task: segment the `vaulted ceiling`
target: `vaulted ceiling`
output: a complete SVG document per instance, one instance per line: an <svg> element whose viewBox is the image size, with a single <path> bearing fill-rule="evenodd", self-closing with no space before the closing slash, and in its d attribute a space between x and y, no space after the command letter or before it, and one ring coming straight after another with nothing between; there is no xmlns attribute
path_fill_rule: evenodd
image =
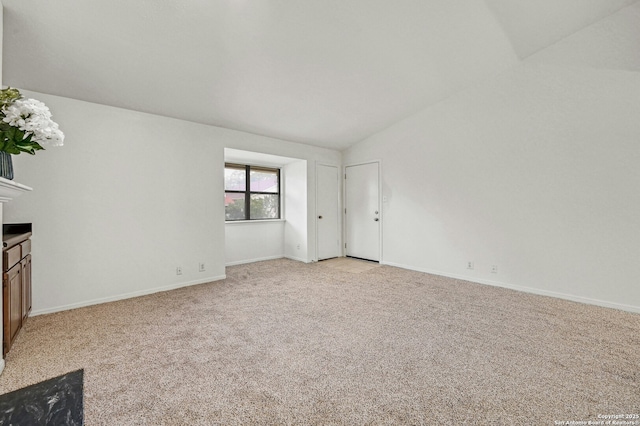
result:
<svg viewBox="0 0 640 426"><path fill-rule="evenodd" d="M467 86L512 67L522 59L639 0L269 0L4 0L3 85L167 116L341 150Z"/></svg>

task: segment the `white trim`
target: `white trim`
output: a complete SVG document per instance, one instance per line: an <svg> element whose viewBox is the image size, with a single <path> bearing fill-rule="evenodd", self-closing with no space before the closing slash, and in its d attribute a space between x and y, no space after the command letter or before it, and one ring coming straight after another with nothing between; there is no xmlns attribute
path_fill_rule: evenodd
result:
<svg viewBox="0 0 640 426"><path fill-rule="evenodd" d="M321 161L316 161L315 168L315 212L314 216L315 230L315 254L312 261L316 262L320 260L318 255L319 249L318 217L319 216L318 207L318 189L319 185L318 172L318 166L332 167L336 168L337 176L338 179L336 183L337 197L336 201L337 205L338 221L338 233L337 237L339 246L338 248L339 254L343 252L343 247L341 227L342 222L342 215L340 187L341 179L341 167L338 165L320 162Z"/></svg>
<svg viewBox="0 0 640 426"><path fill-rule="evenodd" d="M274 255L276 256L271 256L263 257L259 258L247 259L231 262L226 263L225 266L232 266L244 264L257 262L269 260L281 259L285 256L283 255Z"/></svg>
<svg viewBox="0 0 640 426"><path fill-rule="evenodd" d="M382 160L378 159L354 163L346 164L343 167L343 181L342 212L343 236L341 246L342 257L347 257L347 250L345 247L345 243L347 243L346 226L347 228L346 214L344 210L346 207L346 200L347 194L346 187L347 183L344 177L346 174L346 168L349 167L371 164L377 164L378 168L378 200L379 222L379 263L383 265L383 237L384 215L382 197L383 197L382 190Z"/></svg>
<svg viewBox="0 0 640 426"><path fill-rule="evenodd" d="M421 272L472 282L491 286L500 287L523 292L533 294L552 297L581 303L626 311L636 313L640 313L640 306L635 306L595 299L558 292L511 284L461 275L453 274L422 268L418 268L392 262L381 262L381 264Z"/></svg>
<svg viewBox="0 0 640 426"><path fill-rule="evenodd" d="M300 258L292 256L285 255L284 258L290 259L291 260L298 261L304 263L311 263L314 261L310 261L307 259Z"/></svg>
<svg viewBox="0 0 640 426"><path fill-rule="evenodd" d="M229 221L225 221L225 225L229 225L250 224L255 224L276 223L282 223L287 221L284 219L265 219L263 220L245 220Z"/></svg>
<svg viewBox="0 0 640 426"><path fill-rule="evenodd" d="M33 311L29 316L34 316L69 310L89 306L137 297L175 289L195 285L202 284L226 279L226 275L222 275L220 276L212 277L186 282L173 284L161 287L160 287L112 296L85 301L46 309Z"/></svg>
<svg viewBox="0 0 640 426"><path fill-rule="evenodd" d="M5 367L5 361L4 359L0 359L0 373L1 375Z"/></svg>
<svg viewBox="0 0 640 426"><path fill-rule="evenodd" d="M284 255L276 255L278 256L273 256L258 258L244 260L227 263L225 266L234 266L238 265L258 262L270 260L282 259L284 258L305 263L310 263L314 262L309 260L292 256Z"/></svg>
<svg viewBox="0 0 640 426"><path fill-rule="evenodd" d="M22 194L23 193L34 190L32 188L22 184L0 177L0 202L5 203Z"/></svg>

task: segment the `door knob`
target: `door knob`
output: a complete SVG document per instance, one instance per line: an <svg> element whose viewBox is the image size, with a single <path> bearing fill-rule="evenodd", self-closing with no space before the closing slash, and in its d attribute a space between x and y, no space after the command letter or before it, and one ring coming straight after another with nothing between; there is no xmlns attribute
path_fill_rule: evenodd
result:
<svg viewBox="0 0 640 426"><path fill-rule="evenodd" d="M374 221L379 221L379 218L375 218Z"/></svg>
<svg viewBox="0 0 640 426"><path fill-rule="evenodd" d="M322 219L324 217L320 215L319 217L318 215L318 219Z"/></svg>

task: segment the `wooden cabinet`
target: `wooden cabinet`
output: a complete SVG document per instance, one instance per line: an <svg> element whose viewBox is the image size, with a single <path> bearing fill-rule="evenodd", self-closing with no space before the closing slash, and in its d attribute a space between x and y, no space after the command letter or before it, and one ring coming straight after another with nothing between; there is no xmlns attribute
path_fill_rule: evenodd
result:
<svg viewBox="0 0 640 426"><path fill-rule="evenodd" d="M22 313L23 323L25 322L28 316L31 311L31 255L27 254L21 261L22 277Z"/></svg>
<svg viewBox="0 0 640 426"><path fill-rule="evenodd" d="M22 326L22 272L20 264L17 264L4 274L3 287L4 317L3 321L4 325L4 346L3 344L4 353L6 354Z"/></svg>
<svg viewBox="0 0 640 426"><path fill-rule="evenodd" d="M3 242L4 247L3 256L3 358L10 349L15 339L26 321L31 310L31 243L30 238L31 232L3 235Z"/></svg>

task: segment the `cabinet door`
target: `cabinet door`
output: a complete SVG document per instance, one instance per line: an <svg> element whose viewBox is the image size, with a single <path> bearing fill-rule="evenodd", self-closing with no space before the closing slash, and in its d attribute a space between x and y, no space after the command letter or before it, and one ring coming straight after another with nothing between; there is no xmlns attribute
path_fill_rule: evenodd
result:
<svg viewBox="0 0 640 426"><path fill-rule="evenodd" d="M4 291L4 353L8 352L16 336L21 329L22 319L22 282L21 263L18 263L5 273L5 279L3 281Z"/></svg>
<svg viewBox="0 0 640 426"><path fill-rule="evenodd" d="M31 310L31 302L32 296L31 285L32 287L31 278L31 255L29 254L21 261L22 267L22 320L23 326Z"/></svg>
<svg viewBox="0 0 640 426"><path fill-rule="evenodd" d="M4 360L6 354L9 350L10 346L10 304L8 303L10 299L10 295L9 276L6 271L3 275L3 339L3 343L2 348L3 358Z"/></svg>

